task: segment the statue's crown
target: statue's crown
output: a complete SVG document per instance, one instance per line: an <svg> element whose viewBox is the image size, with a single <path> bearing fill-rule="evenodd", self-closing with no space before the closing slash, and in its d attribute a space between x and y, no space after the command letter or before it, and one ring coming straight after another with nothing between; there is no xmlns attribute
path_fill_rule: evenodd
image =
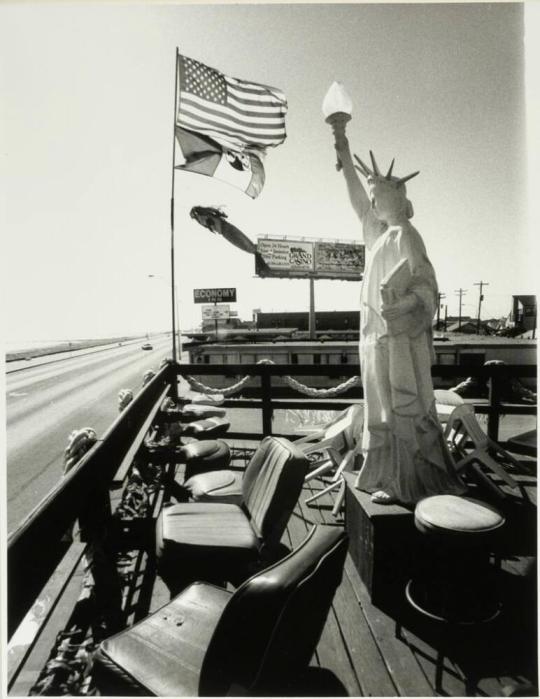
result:
<svg viewBox="0 0 540 699"><path fill-rule="evenodd" d="M382 175L379 169L372 151L370 149L370 155L372 166L371 170L355 153L354 157L359 165L355 165L355 167L360 173L374 183L379 182L384 182L393 183L396 188L402 185L409 180L419 174L419 170L406 176L399 178L392 175L395 159L393 159L386 175Z"/></svg>

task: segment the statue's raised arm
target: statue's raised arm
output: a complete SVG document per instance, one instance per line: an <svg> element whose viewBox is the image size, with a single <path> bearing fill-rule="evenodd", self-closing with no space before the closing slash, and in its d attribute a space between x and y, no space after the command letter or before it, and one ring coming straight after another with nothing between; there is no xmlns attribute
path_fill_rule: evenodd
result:
<svg viewBox="0 0 540 699"><path fill-rule="evenodd" d="M343 171L351 203L361 222L364 242L369 249L378 236L387 228L386 224L378 219L373 213L369 196L357 173L357 169L361 171L361 165L355 165L345 131L345 124L340 122L332 124L338 163L337 168ZM357 161L361 164L358 158L354 156Z"/></svg>
<svg viewBox="0 0 540 699"><path fill-rule="evenodd" d="M334 131L339 170L343 171L352 205L360 219L367 253L360 298L360 338L359 349L365 409L361 447L363 460L354 487L370 493L373 501L380 504L400 503L411 507L427 496L444 493L460 495L467 489L456 472L437 418L430 367L433 361L432 322L438 301L438 291L435 273L420 235L410 222L414 210L408 198L405 183L418 175L417 171L403 177L393 175L394 160L387 171L381 171L370 150L371 166L351 154L345 132L345 119L334 119L328 123L339 122ZM359 176L365 178L365 189Z"/></svg>
<svg viewBox="0 0 540 699"><path fill-rule="evenodd" d="M354 209L361 220L365 217L370 207L370 200L356 172L344 126L340 124L333 125L333 130L335 141L335 147L338 157L338 167L342 169L346 182L350 199Z"/></svg>

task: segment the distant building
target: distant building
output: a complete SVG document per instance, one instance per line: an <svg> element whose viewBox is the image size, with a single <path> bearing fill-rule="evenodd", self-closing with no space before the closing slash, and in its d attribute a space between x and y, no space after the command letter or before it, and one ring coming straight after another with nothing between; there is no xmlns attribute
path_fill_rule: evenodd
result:
<svg viewBox="0 0 540 699"><path fill-rule="evenodd" d="M524 332L536 329L536 320L537 312L535 295L513 295L512 311L509 319L514 328L518 328Z"/></svg>
<svg viewBox="0 0 540 699"><path fill-rule="evenodd" d="M446 316L444 319L440 318L438 322L435 318L433 328L438 331L451 331L451 327L459 325L459 316ZM462 325L469 322L474 322L469 316L461 316L461 323Z"/></svg>
<svg viewBox="0 0 540 699"><path fill-rule="evenodd" d="M212 319L203 319L201 327L203 332L212 332L216 330L225 330L230 329L245 328L249 329L254 327L254 323L251 321L243 321L237 317L237 311L231 311L229 318L221 318L216 320Z"/></svg>
<svg viewBox="0 0 540 699"><path fill-rule="evenodd" d="M257 309L253 312L255 319L257 329L293 327L301 331L307 331L309 326L309 316L308 312L262 312ZM357 311L315 311L316 331L327 331L331 330L338 331L359 330L359 312Z"/></svg>
<svg viewBox="0 0 540 699"><path fill-rule="evenodd" d="M461 322L453 322L447 326L447 331L455 333L457 332L467 334L473 334L477 333L477 322L472 320L466 320L462 318Z"/></svg>

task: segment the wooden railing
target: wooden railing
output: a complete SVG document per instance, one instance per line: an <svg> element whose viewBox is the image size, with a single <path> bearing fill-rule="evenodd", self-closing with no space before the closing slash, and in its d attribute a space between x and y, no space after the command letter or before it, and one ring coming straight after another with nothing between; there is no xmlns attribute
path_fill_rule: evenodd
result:
<svg viewBox="0 0 540 699"><path fill-rule="evenodd" d="M109 487L125 456L145 425L146 418L174 379L173 365L166 365L124 410L105 434L80 461L35 508L9 538L7 556L8 612L8 637L12 635L71 544L66 534L77 519L85 521L87 528L91 527L92 513L99 511L103 502L108 500Z"/></svg>
<svg viewBox="0 0 540 699"><path fill-rule="evenodd" d="M103 437L37 506L9 538L7 555L8 605L8 635L12 636L71 545L65 535L77 519L87 536L91 537L96 525L91 513L103 512L103 502L109 503L109 489L122 480L115 477L119 470L125 469L143 438L164 396L176 390L176 375L215 375L238 377L248 374L259 378L260 396L248 399L232 398L226 400L225 405L249 410L258 409L261 413L261 432L232 432L229 436L246 439L259 439L272 433L272 413L278 409L301 409L340 410L363 397L361 387L357 386L338 398L330 400L300 396L291 400L283 400L289 393L271 383L276 377L328 376L336 379L358 375L360 368L356 365L226 365L167 365L162 368L120 415ZM434 366L433 373L435 385L439 379L458 381L467 376L487 379L490 387L488 400L482 400L475 406L478 412L487 414L489 435L497 439L500 414L536 414L536 406L508 404L501 401L501 383L508 378L535 379L536 366L492 366L486 367Z"/></svg>
<svg viewBox="0 0 540 699"><path fill-rule="evenodd" d="M310 408L324 410L343 410L353 401L362 400L363 394L361 386L356 386L332 400L301 395L286 387L273 385L271 379L285 376L300 377L304 376L329 377L333 386L346 378L360 375L360 365L290 365L268 364L238 364L216 365L197 364L187 365L177 365L177 373L182 376L217 376L238 378L247 375L259 378L260 387L249 391L257 397L248 399L230 397L223 405L230 407L260 410L262 419L261 433L231 433L231 436L255 439L272 433L272 413L278 409L304 409L308 400ZM442 381L446 385L454 385L468 377L485 380L488 385L488 398L472 397L476 412L487 415L488 433L492 439L498 440L500 416L510 414L535 415L537 410L536 406L502 402L504 383L510 379L536 379L538 368L534 365L511 365L465 366L433 365L432 372L434 386L438 387ZM292 394L297 398L289 399Z"/></svg>

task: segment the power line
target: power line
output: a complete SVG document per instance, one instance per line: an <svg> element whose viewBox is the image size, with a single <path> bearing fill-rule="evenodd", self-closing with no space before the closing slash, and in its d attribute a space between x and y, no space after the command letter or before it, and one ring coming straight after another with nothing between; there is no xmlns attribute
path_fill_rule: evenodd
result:
<svg viewBox="0 0 540 699"><path fill-rule="evenodd" d="M477 329L477 334L480 334L481 318L481 304L484 298L482 293L483 287L490 284L482 281L478 282L473 285L479 286L479 299L478 306Z"/></svg>
<svg viewBox="0 0 540 699"><path fill-rule="evenodd" d="M441 303L442 299L447 295L444 293L439 292L438 294L437 315L437 329L439 329L440 323L440 315Z"/></svg>
<svg viewBox="0 0 540 699"><path fill-rule="evenodd" d="M462 299L463 295L467 293L467 292L468 291L461 288L459 290L455 290L455 294L459 295L459 305L458 326L458 330L461 329L462 309Z"/></svg>

